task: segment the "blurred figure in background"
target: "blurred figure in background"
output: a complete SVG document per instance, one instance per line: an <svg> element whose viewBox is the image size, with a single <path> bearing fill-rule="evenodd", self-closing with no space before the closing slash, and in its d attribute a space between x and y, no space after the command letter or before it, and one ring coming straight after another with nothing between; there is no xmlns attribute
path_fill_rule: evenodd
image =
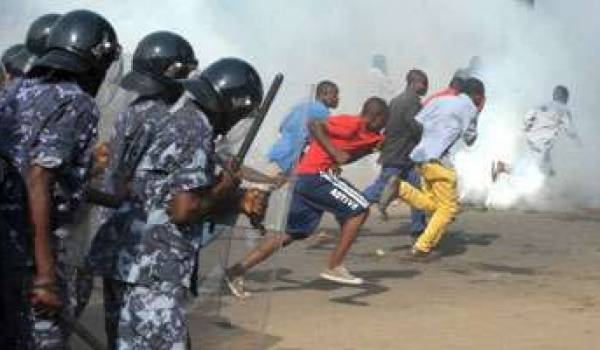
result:
<svg viewBox="0 0 600 350"><path fill-rule="evenodd" d="M386 56L382 54L374 54L371 59L371 65L368 74L368 90L365 94L365 98L373 96L378 96L385 99L387 101L396 95L397 91L389 74Z"/></svg>
<svg viewBox="0 0 600 350"><path fill-rule="evenodd" d="M523 130L528 152L531 157L534 161L542 174L547 177L556 175L551 154L554 146L560 135L564 133L570 138L580 143L580 139L576 131L573 123L571 111L567 105L569 98L569 91L564 85L559 85L554 88L553 93L552 101L541 105L527 112L523 121ZM492 180L496 181L497 177L502 173L511 173L511 166L501 161L495 161L492 166Z"/></svg>

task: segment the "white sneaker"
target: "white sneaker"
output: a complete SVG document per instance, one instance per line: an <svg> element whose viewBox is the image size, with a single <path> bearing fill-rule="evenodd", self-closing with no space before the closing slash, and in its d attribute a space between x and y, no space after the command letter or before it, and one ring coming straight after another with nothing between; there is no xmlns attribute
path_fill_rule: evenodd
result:
<svg viewBox="0 0 600 350"><path fill-rule="evenodd" d="M364 283L363 279L352 275L342 264L332 269L327 269L319 275L320 277L337 283L349 285L360 285Z"/></svg>
<svg viewBox="0 0 600 350"><path fill-rule="evenodd" d="M225 273L224 279L225 283L232 295L238 298L243 299L251 297L251 293L244 290L244 279L242 276L231 278Z"/></svg>

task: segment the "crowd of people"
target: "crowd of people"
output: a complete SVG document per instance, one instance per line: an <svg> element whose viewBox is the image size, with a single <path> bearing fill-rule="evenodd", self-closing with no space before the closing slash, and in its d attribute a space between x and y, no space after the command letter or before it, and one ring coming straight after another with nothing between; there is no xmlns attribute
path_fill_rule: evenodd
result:
<svg viewBox="0 0 600 350"><path fill-rule="evenodd" d="M478 118L486 102L484 82L463 69L453 75L449 87L426 98L429 82L426 72L414 68L406 74L405 89L389 102L378 96L368 97L357 114L330 114L339 104L339 87L329 79L317 83L314 99L296 104L281 122L280 135L266 155L270 165L260 171L241 164L228 146L234 130L252 118L264 99L262 78L251 64L240 58L221 58L200 71L192 44L176 33L161 31L146 35L135 48L131 70L120 81L120 87L135 94L129 104L118 114L108 143L97 143L100 112L95 98L115 65L121 64L121 47L112 25L98 13L81 10L42 16L31 25L25 41L6 50L2 58L2 87L0 91L0 312L0 348L5 349L66 349L71 330L64 319L77 319L89 300L94 276L102 278L105 315L105 329L110 349L186 349L190 344L184 300L194 293L198 258L207 235L205 221L223 214L244 215L265 234L263 241L238 262L226 268L223 279L233 295L243 298L249 296L243 287L244 274L282 247L314 235L324 212L334 214L341 227L338 242L320 276L337 284L360 285L364 281L345 268L344 259L374 205L383 213L392 200L400 199L412 208L410 233L415 241L405 258L414 261L430 261L439 257L435 248L460 210L453 157L460 148L477 141ZM568 90L561 86L555 93L555 102L527 117L527 135L566 123ZM84 207L102 207L100 224L85 259L72 259L74 247L68 240L77 233L77 221ZM270 232L262 226L270 193L284 186L292 187L292 197L284 231ZM342 176L342 167L378 151L381 173L363 192ZM546 165L549 140L530 137ZM550 118L547 111L558 111L563 119ZM494 166L494 176L510 168ZM381 69L385 62L379 56L375 63ZM242 180L255 185L242 190ZM247 137L246 127L239 135Z"/></svg>

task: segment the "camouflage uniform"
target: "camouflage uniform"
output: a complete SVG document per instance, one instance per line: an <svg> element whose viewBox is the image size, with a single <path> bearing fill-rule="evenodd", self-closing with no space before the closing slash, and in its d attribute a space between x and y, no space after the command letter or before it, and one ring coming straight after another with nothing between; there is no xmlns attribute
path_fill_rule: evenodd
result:
<svg viewBox="0 0 600 350"><path fill-rule="evenodd" d="M57 281L64 304L62 312L77 318L91 288L91 278L80 270L66 264L63 258L64 252L62 241L68 231L64 229L72 220L71 213L76 212L82 200L92 163L92 147L96 138L96 130L99 114L92 98L73 83L51 84L34 80L24 80L15 92L2 103L6 108L2 108L2 137L0 141L0 150L11 162L15 170L6 177L2 189L3 195L0 205L0 214L7 231L2 237L3 255L3 268L10 277L4 280L11 288L3 288L3 303L14 302L19 311L6 322L18 328L14 330L15 338L10 346L22 349L32 348L61 349L65 347L69 332L61 326L55 318L44 318L34 314L26 300L27 286L33 276L33 260L31 252L31 229L27 222L26 192L23 180L30 164L35 164L54 171L56 180L50 192L51 205L50 216L52 237L51 242L56 261Z"/></svg>
<svg viewBox="0 0 600 350"><path fill-rule="evenodd" d="M183 303L191 286L191 281L201 240L201 225L175 225L170 222L166 211L170 198L179 192L212 186L214 173L214 149L212 129L206 118L192 103L188 102L174 114L161 120L156 126L157 133L153 137L149 147L145 150L130 182L132 203L128 208L122 208L109 219L99 234L119 237L115 258L107 266L114 279L120 281L123 293L118 330L118 349L184 349L187 342L187 330Z"/></svg>
<svg viewBox="0 0 600 350"><path fill-rule="evenodd" d="M131 103L125 110L118 115L109 143L111 149L109 164L105 174L104 185L104 191L115 194L121 193L127 181L124 177L131 175L123 172L132 172L134 167L139 163L141 155L154 136L156 130L155 125L161 121L168 112L168 107L163 101L142 98L138 98Z"/></svg>
<svg viewBox="0 0 600 350"><path fill-rule="evenodd" d="M119 114L115 123L109 144L111 148L109 164L104 176L103 188L105 192L113 194L120 194L124 192L134 169L156 133L156 126L168 113L168 106L160 100L137 98L124 111ZM128 225L122 220L129 216L121 214L141 208L142 204L139 200L130 198L117 210L103 208L101 214L102 226L94 239L88 259L89 266L94 273L103 277L105 328L110 349L115 349L120 309L123 303L123 297L124 283L116 279L116 267L118 247L123 245L122 228Z"/></svg>

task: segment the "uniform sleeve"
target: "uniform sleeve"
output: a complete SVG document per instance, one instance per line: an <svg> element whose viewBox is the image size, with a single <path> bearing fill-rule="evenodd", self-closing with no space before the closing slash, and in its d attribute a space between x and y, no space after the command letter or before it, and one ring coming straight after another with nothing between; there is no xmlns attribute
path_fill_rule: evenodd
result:
<svg viewBox="0 0 600 350"><path fill-rule="evenodd" d="M32 146L29 152L29 156L32 163L49 169L59 168L64 165L68 165L70 161L76 157L77 153L82 151L76 146L92 135L89 135L95 127L90 119L85 116L87 107L80 108L84 110L78 110L76 107L76 101L72 103L64 103L52 111L50 115L40 121L41 124L36 134L32 135Z"/></svg>
<svg viewBox="0 0 600 350"><path fill-rule="evenodd" d="M334 118L336 117L327 119L327 129L328 135L336 138L345 139L352 139L357 136L361 129L361 125L359 117L350 119L348 118Z"/></svg>
<svg viewBox="0 0 600 350"><path fill-rule="evenodd" d="M213 176L213 171L210 169L208 156L202 149L196 149L171 175L169 183L171 188L170 193L174 193L212 186L214 181Z"/></svg>
<svg viewBox="0 0 600 350"><path fill-rule="evenodd" d="M207 150L206 143L212 141L192 132L194 130L183 130L179 128L165 129L159 133L149 148L141 164L140 169L158 174L162 174L164 178L163 183L169 193L173 194L181 191L185 191L212 186L214 173L214 162Z"/></svg>

